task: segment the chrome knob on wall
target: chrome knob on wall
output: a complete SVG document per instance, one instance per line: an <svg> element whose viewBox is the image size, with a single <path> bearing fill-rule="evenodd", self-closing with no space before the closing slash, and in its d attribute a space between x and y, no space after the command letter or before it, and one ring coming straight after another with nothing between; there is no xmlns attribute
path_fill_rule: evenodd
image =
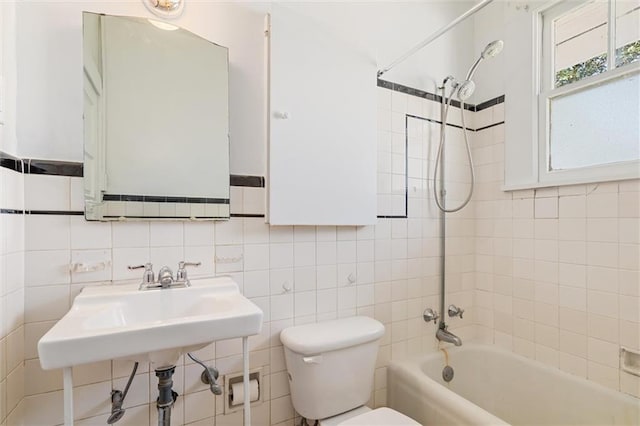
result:
<svg viewBox="0 0 640 426"><path fill-rule="evenodd" d="M433 320L434 324L437 323L439 316L436 311L430 308L427 308L423 313L423 318L425 322L429 322Z"/></svg>
<svg viewBox="0 0 640 426"><path fill-rule="evenodd" d="M448 313L449 317L453 317L458 316L462 319L463 317L464 309L462 309L454 305L449 305L448 309Z"/></svg>

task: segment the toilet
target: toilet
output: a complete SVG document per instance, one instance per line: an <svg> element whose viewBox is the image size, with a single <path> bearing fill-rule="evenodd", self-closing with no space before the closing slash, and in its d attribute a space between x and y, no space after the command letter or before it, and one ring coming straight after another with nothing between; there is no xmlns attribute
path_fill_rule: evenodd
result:
<svg viewBox="0 0 640 426"><path fill-rule="evenodd" d="M380 408L372 410L364 405L369 399L373 388L374 372L379 342L384 333L384 325L375 320L367 317L353 317L292 327L282 330L280 337L283 344L293 406L302 417L309 420L318 420L320 426L350 426L363 425L398 426L421 425L412 419L394 410L387 408Z"/></svg>

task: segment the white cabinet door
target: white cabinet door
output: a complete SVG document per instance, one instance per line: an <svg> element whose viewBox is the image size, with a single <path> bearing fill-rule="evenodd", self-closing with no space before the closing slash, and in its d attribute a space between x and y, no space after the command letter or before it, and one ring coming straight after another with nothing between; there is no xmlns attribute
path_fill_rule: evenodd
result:
<svg viewBox="0 0 640 426"><path fill-rule="evenodd" d="M344 36L340 37L317 24L313 20L283 5L274 7L270 16L269 40L268 175L268 221L273 225L362 225L376 223L376 70L375 59L354 47Z"/></svg>

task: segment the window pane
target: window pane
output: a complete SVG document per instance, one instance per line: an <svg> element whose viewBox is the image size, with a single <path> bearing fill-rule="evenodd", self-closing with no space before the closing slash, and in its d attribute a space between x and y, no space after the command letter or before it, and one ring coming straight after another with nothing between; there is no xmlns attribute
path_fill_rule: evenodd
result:
<svg viewBox="0 0 640 426"><path fill-rule="evenodd" d="M635 160L640 159L640 74L607 82L598 86L592 86L583 90L552 99L550 107L550 170L572 169L588 166Z"/></svg>
<svg viewBox="0 0 640 426"><path fill-rule="evenodd" d="M554 42L554 62L555 88L566 84L577 81L583 78L601 73L607 70L608 2L602 1L592 1L565 14L553 22Z"/></svg>
<svg viewBox="0 0 640 426"><path fill-rule="evenodd" d="M636 0L617 0L616 5L616 67L640 60L640 3Z"/></svg>

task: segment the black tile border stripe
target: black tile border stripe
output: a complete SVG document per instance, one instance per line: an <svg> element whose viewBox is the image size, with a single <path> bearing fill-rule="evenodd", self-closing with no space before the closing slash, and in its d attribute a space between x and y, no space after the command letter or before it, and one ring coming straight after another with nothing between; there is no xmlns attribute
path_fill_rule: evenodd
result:
<svg viewBox="0 0 640 426"><path fill-rule="evenodd" d="M442 121L414 115L410 114L406 114L406 117L408 117L422 120L441 125ZM447 122L447 126L459 129L463 129L463 127L459 125L448 123ZM466 126L466 130L469 131L475 132L477 130L467 127Z"/></svg>
<svg viewBox="0 0 640 426"><path fill-rule="evenodd" d="M78 216L82 216L86 213L83 211L69 211L47 210L30 210L8 209L0 209L0 214L9 214L32 215L57 215Z"/></svg>
<svg viewBox="0 0 640 426"><path fill-rule="evenodd" d="M50 175L60 176L79 177L83 177L83 163L66 161L30 159L23 160L27 163L26 172L27 174Z"/></svg>
<svg viewBox="0 0 640 426"><path fill-rule="evenodd" d="M504 124L505 124L505 121L501 121L490 125L479 128L473 131L477 132L491 128L497 126Z"/></svg>
<svg viewBox="0 0 640 426"><path fill-rule="evenodd" d="M0 167L6 168L17 172L22 173L23 169L23 161L20 159L4 152L0 151Z"/></svg>
<svg viewBox="0 0 640 426"><path fill-rule="evenodd" d="M83 177L83 162L62 161L58 160L21 159L0 151L0 167L7 168L19 172L23 172L23 168L25 174L32 174L75 177ZM230 186L265 188L265 177L257 175L242 175L230 174ZM171 201L175 203L180 201Z"/></svg>
<svg viewBox="0 0 640 426"><path fill-rule="evenodd" d="M474 129L466 127L466 130L472 132L477 132L491 128L500 125L505 124L505 121L500 121L480 128ZM428 118L409 114L406 114L406 118L407 117L418 119L441 125L442 123L441 121ZM447 126L453 127L459 129L463 129L463 127L458 125L447 123Z"/></svg>
<svg viewBox="0 0 640 426"><path fill-rule="evenodd" d="M202 220L219 219L229 219L225 216L164 216L138 216L130 215L124 216L108 215L104 215L102 219L119 219L123 217L126 219L147 219L164 219L169 221L179 219L198 219ZM98 221L96 220L90 220L93 221Z"/></svg>
<svg viewBox="0 0 640 426"><path fill-rule="evenodd" d="M217 198L195 197L162 196L133 195L131 194L103 194L103 201L143 202L170 203L187 204L185 203L194 204L230 204L230 198Z"/></svg>
<svg viewBox="0 0 640 426"><path fill-rule="evenodd" d="M24 210L10 209L0 209L0 214L24 214L25 212Z"/></svg>
<svg viewBox="0 0 640 426"><path fill-rule="evenodd" d="M32 211L28 211L24 212L27 214L36 215L59 215L80 216L84 216L85 212L83 211L65 211L45 210L30 210Z"/></svg>
<svg viewBox="0 0 640 426"><path fill-rule="evenodd" d="M265 180L264 176L244 175L240 175L230 174L230 186L243 187L254 187L265 188Z"/></svg>
<svg viewBox="0 0 640 426"><path fill-rule="evenodd" d="M422 98L441 103L443 98L439 95L418 89L413 88L381 79L377 79L377 86L391 90ZM488 100L476 105L468 103L465 103L465 109L473 112L477 112L504 102L505 100L505 95L502 95L495 98ZM454 99L451 103L452 106L460 108L460 102Z"/></svg>
<svg viewBox="0 0 640 426"><path fill-rule="evenodd" d="M79 216L84 216L86 212L80 211L59 211L35 210L29 211L10 209L0 209L0 214L9 214L56 215ZM189 216L126 216L127 219L164 219L168 220L183 219L194 219L193 217ZM230 218L265 218L265 214L247 214L231 213ZM195 219L228 219L226 216L196 216ZM118 219L123 216L105 215L104 219ZM389 218L393 216L380 216L380 218Z"/></svg>
<svg viewBox="0 0 640 426"><path fill-rule="evenodd" d="M442 96L418 89L413 88L406 86L400 84L378 79L378 86L402 93L426 99L440 103L442 102ZM469 103L464 104L465 109L473 112L476 111L476 106ZM455 107L460 108L461 103L455 99L451 101L451 105Z"/></svg>
<svg viewBox="0 0 640 426"><path fill-rule="evenodd" d="M505 102L505 95L502 95L495 98L491 99L490 99L475 106L475 111L477 112L488 108Z"/></svg>

